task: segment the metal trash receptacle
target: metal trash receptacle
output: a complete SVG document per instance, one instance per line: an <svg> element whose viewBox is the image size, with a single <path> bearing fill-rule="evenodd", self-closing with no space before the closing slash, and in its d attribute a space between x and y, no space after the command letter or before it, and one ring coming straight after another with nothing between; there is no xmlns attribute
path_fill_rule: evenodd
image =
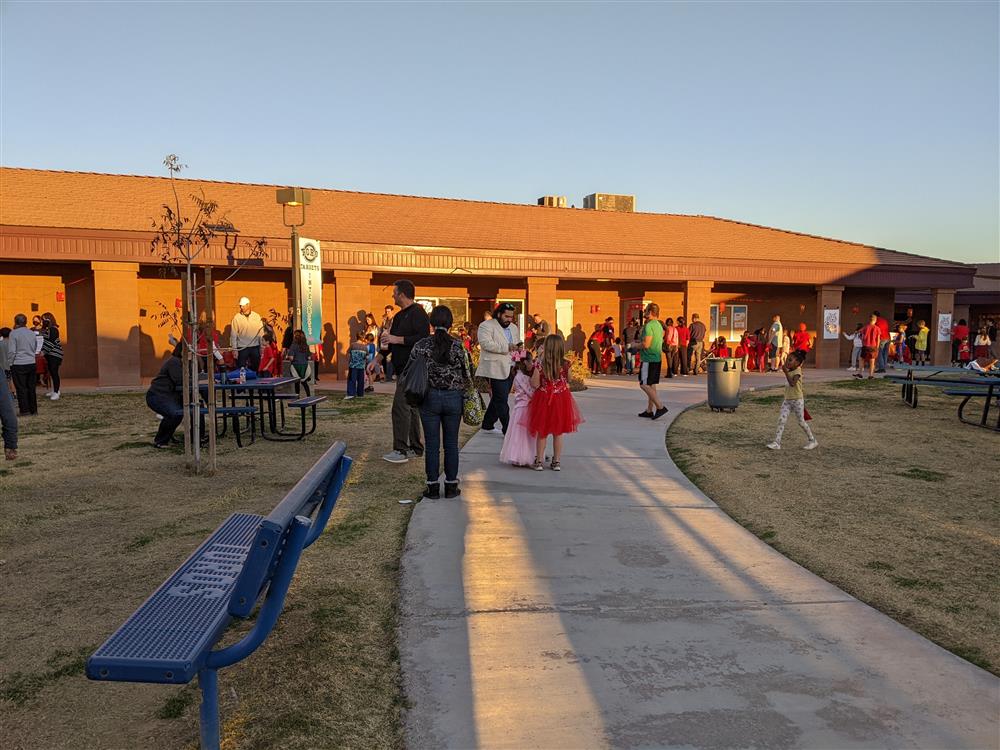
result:
<svg viewBox="0 0 1000 750"><path fill-rule="evenodd" d="M722 410L734 411L739 404L739 394L742 365L742 360L734 358L714 358L707 361L708 371L708 405L713 411Z"/></svg>

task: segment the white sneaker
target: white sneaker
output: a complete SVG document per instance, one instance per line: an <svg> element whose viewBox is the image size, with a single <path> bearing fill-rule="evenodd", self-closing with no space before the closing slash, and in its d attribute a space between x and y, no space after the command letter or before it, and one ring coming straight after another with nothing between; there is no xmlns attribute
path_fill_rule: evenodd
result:
<svg viewBox="0 0 1000 750"><path fill-rule="evenodd" d="M50 400L59 400L60 398L60 393L58 392L53 392L50 396Z"/></svg>
<svg viewBox="0 0 1000 750"><path fill-rule="evenodd" d="M780 444L776 442L772 442L766 445L767 448L773 450L780 450L781 448Z"/></svg>
<svg viewBox="0 0 1000 750"><path fill-rule="evenodd" d="M406 453L395 450L382 456L383 460L391 463L400 464L408 462L409 459Z"/></svg>
<svg viewBox="0 0 1000 750"><path fill-rule="evenodd" d="M802 447L805 450L811 450L815 449L819 445L816 440L812 440Z"/></svg>
<svg viewBox="0 0 1000 750"><path fill-rule="evenodd" d="M849 367L845 369L849 372L853 372L857 369L854 367Z"/></svg>
<svg viewBox="0 0 1000 750"><path fill-rule="evenodd" d="M52 392L51 390L47 390L44 394L46 396L51 396Z"/></svg>
<svg viewBox="0 0 1000 750"><path fill-rule="evenodd" d="M355 398L355 396L351 395L346 395L343 400L351 400Z"/></svg>

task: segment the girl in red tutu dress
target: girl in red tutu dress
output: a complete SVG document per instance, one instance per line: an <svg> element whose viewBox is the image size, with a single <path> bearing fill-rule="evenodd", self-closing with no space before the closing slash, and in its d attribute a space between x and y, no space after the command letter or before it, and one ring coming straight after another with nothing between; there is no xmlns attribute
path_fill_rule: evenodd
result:
<svg viewBox="0 0 1000 750"><path fill-rule="evenodd" d="M537 471L543 470L543 459L548 436L553 435L553 456L549 467L556 472L561 470L560 461L564 434L575 432L578 426L584 421L569 389L569 364L565 358L565 344L561 335L551 334L545 338L542 354L533 371L531 382L536 389L529 405L528 416L528 431L536 440L536 451L533 469Z"/></svg>

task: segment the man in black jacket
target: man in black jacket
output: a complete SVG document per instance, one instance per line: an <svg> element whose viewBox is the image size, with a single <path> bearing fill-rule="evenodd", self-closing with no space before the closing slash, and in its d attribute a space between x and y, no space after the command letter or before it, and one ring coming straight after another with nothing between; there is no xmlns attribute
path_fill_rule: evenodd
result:
<svg viewBox="0 0 1000 750"><path fill-rule="evenodd" d="M427 313L421 305L415 304L415 287L411 280L396 281L393 287L393 301L400 309L392 318L390 330L382 334L381 344L388 345L397 380L392 409L393 450L382 458L390 463L407 463L410 452L416 457L422 456L424 448L422 443L420 413L418 408L410 406L405 400L402 376L414 344L430 335L430 323ZM375 362L368 364L369 371L374 372ZM384 352L380 351L376 359L382 358Z"/></svg>
<svg viewBox="0 0 1000 750"><path fill-rule="evenodd" d="M182 371L181 355L183 343L178 343L171 355L161 367L160 371L152 380L146 395L147 406L162 417L153 445L157 448L168 448L174 433L183 420Z"/></svg>

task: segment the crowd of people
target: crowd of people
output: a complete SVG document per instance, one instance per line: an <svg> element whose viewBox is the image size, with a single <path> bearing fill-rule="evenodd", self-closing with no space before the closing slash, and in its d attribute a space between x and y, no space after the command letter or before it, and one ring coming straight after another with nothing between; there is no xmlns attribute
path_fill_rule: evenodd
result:
<svg viewBox="0 0 1000 750"><path fill-rule="evenodd" d="M381 331L377 353L365 368L369 378L385 372L388 362L407 383L412 376L409 367L425 367L427 387L418 404L414 402L406 387L396 387L391 412L393 449L382 457L390 463L406 463L412 458L424 457L426 477L425 498L441 498L441 450L444 455L444 498L460 496L458 436L461 422L479 397L476 378L488 382L491 398L479 424L481 432L503 437L497 453L500 461L541 471L547 468L560 472L564 435L574 432L583 421L569 388L569 366L563 337L553 332L540 315L532 315L528 324L530 335L523 336L514 320L516 309L512 303L501 303L476 327L474 340L479 352L479 363L474 369L470 355L474 333L465 325L456 330L451 309L440 304L428 312L415 302L416 290L411 280L398 280L393 287L393 302L398 309ZM553 443L550 458L546 450L550 437ZM509 397L513 386L514 408L510 408Z"/></svg>
<svg viewBox="0 0 1000 750"><path fill-rule="evenodd" d="M527 317L523 336L514 320L518 310L508 301L485 313L478 327L467 321L456 327L450 309L440 305L429 312L415 301L416 291L411 281L399 280L393 287L393 305L385 305L380 321L370 312L347 345L348 376L346 400L364 396L378 380L393 381L405 370L414 350L430 362L430 392L420 406L407 403L403 388L397 388L392 407L393 447L383 458L394 464L425 456L429 498L438 484L440 445L444 446L445 497L457 495L458 429L469 393L475 390L474 377L486 382L491 396L480 425L482 431L504 437L499 460L514 465L560 470L563 436L575 431L582 419L570 391L566 342L539 313ZM699 375L712 357L740 358L744 371L782 372L788 383L777 436L770 447L779 447L785 422L793 412L815 448L801 394L802 367L814 342L804 322L790 331L775 313L769 325L743 332L733 348L724 336L709 341L708 329L697 313L660 320L658 304L652 303L618 333L613 316L596 325L586 344L587 364L592 375L636 375L647 402L638 417L656 420L668 412L655 390L661 379ZM30 328L25 314L15 315L13 328L0 328L0 364L13 386L0 392L0 418L6 459L17 457L17 418L38 414L37 386L42 383L50 400L60 399L63 348L56 316L48 312L34 317ZM302 330L286 329L279 347L275 333L243 296L231 323L229 347L224 349L203 315L196 332L197 352L203 370L212 356L222 368L246 369L260 376L296 375L308 394L308 381L316 376L316 353ZM872 378L893 363L927 364L932 343L929 326L908 308L905 319L891 323L877 310L843 337L853 343L849 369L858 378ZM181 344L177 345L151 382L146 404L162 418L153 445L167 447L181 421ZM962 318L952 326L952 364L985 371L995 369L998 357L997 318L985 316L972 327ZM550 459L545 444L550 435L553 442ZM472 351L478 351L478 364L473 372Z"/></svg>
<svg viewBox="0 0 1000 750"><path fill-rule="evenodd" d="M58 323L53 313L46 312L39 316L34 316L30 328L26 314L21 313L14 315L13 328L0 327L0 368L3 384L0 388L0 424L6 460L16 460L18 445L18 419L38 415L37 391L39 384L46 388L45 395L52 401L59 401L61 385L60 370L64 354ZM8 380L13 386L12 392Z"/></svg>

